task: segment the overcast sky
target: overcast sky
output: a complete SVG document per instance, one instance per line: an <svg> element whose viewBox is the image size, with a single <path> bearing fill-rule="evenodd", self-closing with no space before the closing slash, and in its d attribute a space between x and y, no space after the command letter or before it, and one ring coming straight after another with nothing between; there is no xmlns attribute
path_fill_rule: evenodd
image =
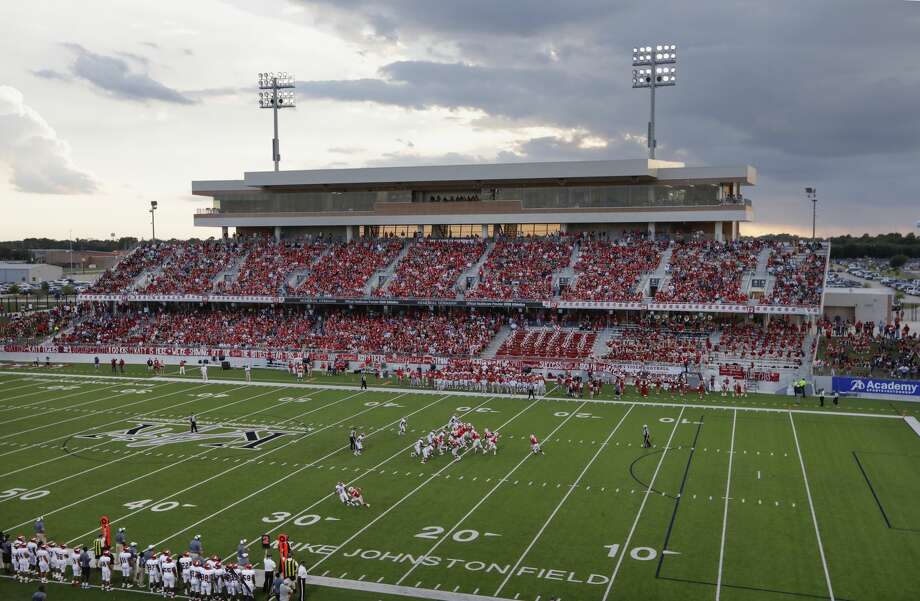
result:
<svg viewBox="0 0 920 601"><path fill-rule="evenodd" d="M759 185L747 190L755 205L755 222L743 232L810 232L811 213L802 188L816 185L819 195L819 234L913 231L920 205L920 1L672 0L319 0L160 0L156 2L44 0L36 2L3 2L0 13L0 240L36 236L68 237L149 236L148 201L159 200L158 237L211 234L192 226L192 212L208 202L190 195L190 180L239 178L245 170L271 169L271 113L257 109L255 85L258 71L285 70L297 74L298 108L281 113L282 169L477 162L641 158L645 153L648 92L631 89L631 48L669 41L679 45L678 86L658 93L658 157L694 165L753 164L759 171Z"/></svg>

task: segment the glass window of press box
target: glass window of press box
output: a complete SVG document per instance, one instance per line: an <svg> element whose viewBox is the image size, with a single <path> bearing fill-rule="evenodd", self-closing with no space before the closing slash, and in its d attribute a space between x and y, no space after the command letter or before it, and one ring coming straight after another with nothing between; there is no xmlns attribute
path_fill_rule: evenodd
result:
<svg viewBox="0 0 920 601"><path fill-rule="evenodd" d="M286 192L282 193L255 191L225 192L214 203L214 208L223 212L259 213L374 211L375 204L390 202L401 203L505 201L521 201L523 209L612 208L675 207L716 205L720 203L720 189L718 185L703 184L682 186L650 185L618 186L557 186L486 188L477 193L473 190L454 193L420 193L409 190L383 191L305 192Z"/></svg>

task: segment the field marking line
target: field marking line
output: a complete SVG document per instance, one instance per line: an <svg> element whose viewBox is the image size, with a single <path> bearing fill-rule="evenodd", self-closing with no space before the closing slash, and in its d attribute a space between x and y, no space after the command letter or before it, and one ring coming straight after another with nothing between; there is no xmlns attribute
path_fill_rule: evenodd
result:
<svg viewBox="0 0 920 601"><path fill-rule="evenodd" d="M130 480L122 482L109 488L59 508L42 513L43 516L52 515L56 513L70 508L86 501L133 483L137 481L151 476L162 471L175 467L175 463L167 463L167 464L155 470L145 473ZM185 460L194 459L213 451L217 448L210 448L193 455L188 456ZM35 520L31 520L9 527L8 530L12 530L31 523ZM269 393L270 391L245 398L245 400L250 400ZM148 452L146 450L127 456L129 457ZM265 410L269 408L264 408L250 414L251 415ZM222 408L228 404L214 409Z"/></svg>
<svg viewBox="0 0 920 601"><path fill-rule="evenodd" d="M349 447L343 446L324 456L291 472L242 498L222 508L186 527L174 533L168 537L154 544L155 547L171 540L186 531L240 504L278 484L300 473L320 461ZM310 436L350 420L362 414L384 406L383 402L381 404L370 407L358 413L313 431L297 440L285 444L265 454L276 451ZM387 429L398 423L398 419L382 426L374 432ZM430 407L444 399L438 399L422 408ZM238 465L240 466L255 460L249 460ZM408 393L405 393L393 398L399 398ZM355 396L362 394L358 392Z"/></svg>
<svg viewBox="0 0 920 601"><path fill-rule="evenodd" d="M503 477L484 495L480 499L472 508L434 543L431 548L424 553L423 557L427 557L452 535L463 523L508 479L529 459L535 454L531 451L518 463ZM581 403L577 409L573 411L548 434L542 438L548 441L571 419L584 407L585 403ZM420 562L412 564L407 572L397 580L396 584L399 585L420 565Z"/></svg>
<svg viewBox="0 0 920 601"><path fill-rule="evenodd" d="M80 472L74 473L51 482L31 487L33 489L45 489L59 483L85 474L90 472L149 452L146 448L134 453L123 455L115 459L86 469ZM273 391L265 391L258 394L226 404L220 407L213 408L201 413L205 413L245 401L251 400L275 392ZM81 452L86 451L116 442L112 440L108 440L101 443L88 447L79 449ZM246 417L274 408L273 406L269 406L246 415ZM25 468L21 468L9 473L14 473L28 469L31 465ZM0 500L0 503L8 501L15 497ZM37 465L58 459L57 458L38 463Z"/></svg>
<svg viewBox="0 0 920 601"><path fill-rule="evenodd" d="M11 437L46 428L58 426L62 424L98 415L109 411L105 409L99 409L88 413L52 423L39 426L1 436L0 439ZM119 410L142 403L149 401L156 397L148 397L119 407ZM114 399L131 393L119 393L98 399L90 402L99 402ZM11 420L7 420L2 423L5 425L23 419L29 419L36 416L27 416ZM52 413L63 409L57 409L46 413ZM59 397L56 401L67 397Z"/></svg>
<svg viewBox="0 0 920 601"><path fill-rule="evenodd" d="M815 531L817 543L825 577L830 601L835 601L829 570L820 533L813 502L804 462L792 414L790 411L789 417L798 456L802 472L803 478L811 515Z"/></svg>
<svg viewBox="0 0 920 601"><path fill-rule="evenodd" d="M398 585L387 584L383 583L308 575L306 583L324 587L352 590L397 596L408 597L415 599L429 599L437 601L515 601L511 599L473 594Z"/></svg>
<svg viewBox="0 0 920 601"><path fill-rule="evenodd" d="M569 497L574 491L586 473L596 460L603 449L607 446L622 424L636 406L634 403L619 420L605 440L599 445L597 450L580 473L573 484L567 491L513 566L496 590L493 595L497 597L536 543Z"/></svg>
<svg viewBox="0 0 920 601"><path fill-rule="evenodd" d="M279 523L268 530L261 532L257 535L249 540L245 545L247 549L257 542L261 534L270 534L283 527L287 524L296 520L326 500L336 496L335 491L325 495L307 507ZM353 483L370 474L375 472L384 465L395 458L403 454L414 446L414 443L402 448L377 464L369 468L365 468L363 472L357 476L348 480L349 484ZM496 397L489 397L483 402L465 412L458 414L461 418L492 401ZM425 409L431 405L427 405L407 415L407 417L415 414ZM232 553L225 557L223 561L230 559L236 553ZM445 396L437 400L439 402L451 397ZM382 429L369 433L368 437L382 430Z"/></svg>
<svg viewBox="0 0 920 601"><path fill-rule="evenodd" d="M265 452L257 458L251 458L236 464L228 469L220 471L204 480L199 481L187 487L156 500L152 505L168 500L178 495L198 487L216 478L224 476L230 472L259 461L266 456L297 442L301 441L327 429L331 428L340 423L377 408L375 405L337 422L309 432L298 438ZM284 421L292 421L309 414L361 395L357 393L329 403L322 406L297 415ZM110 521L111 525L145 511L145 507L133 511ZM83 537L98 531L98 527L68 541L68 545Z"/></svg>
<svg viewBox="0 0 920 601"><path fill-rule="evenodd" d="M28 383L10 388L0 387L0 392L4 393L27 388L33 387L43 382L38 382L34 380L29 380L26 378L22 379ZM3 403L7 401L38 393L40 389L39 390L10 397L0 397L0 403ZM0 411L6 411L18 408L16 407L1 408ZM1 384L5 384L9 382L17 382L16 378L11 380L2 382Z"/></svg>
<svg viewBox="0 0 920 601"><path fill-rule="evenodd" d="M91 400L75 405L48 410L38 414L33 414L12 419L7 419L3 421L4 425L24 420L42 416L61 411L74 409L82 406L107 400L126 394L121 392L115 395ZM111 386L104 386L99 389L84 390L80 392L76 392L52 399L44 399L37 403L32 403L21 408L27 408L45 402L54 402L80 395L112 389L124 384L116 384ZM20 432L0 436L0 438L5 438L19 434ZM28 432L28 429L23 432Z"/></svg>
<svg viewBox="0 0 920 601"><path fill-rule="evenodd" d="M51 462L61 459L61 457L55 457L50 459L41 461L0 475L1 478ZM89 451L114 442L113 440L108 440L101 443L78 449L81 451ZM248 397L248 398L231 402L205 411L200 414L203 414L218 409L224 408L238 403L249 398L256 398L254 397ZM126 418L121 421L133 421L137 419L141 419L149 413L154 413L163 409L158 409L147 412L147 414L142 414ZM153 400L166 397L183 391L178 391L169 393L145 399L146 400ZM125 455L121 459L134 456L135 455ZM238 390L244 387L240 387L233 390ZM69 435L74 436L79 433ZM46 443L37 443L41 445Z"/></svg>
<svg viewBox="0 0 920 601"><path fill-rule="evenodd" d="M717 580L715 597L716 601L720 601L722 579L724 559L728 512L733 459L737 416L737 410L733 414L727 478L725 493L725 502L721 538ZM761 474L758 470L758 480Z"/></svg>
<svg viewBox="0 0 920 601"><path fill-rule="evenodd" d="M601 601L606 601L612 589L614 583L622 564L623 559L628 553L630 543L655 483L661 467L669 449L677 428L681 421L685 408L682 408L674 423L671 433L665 445L637 513L627 537L621 548L622 552L618 554L619 556Z"/></svg>
<svg viewBox="0 0 920 601"><path fill-rule="evenodd" d="M45 398L23 405L0 408L0 412L31 408L44 403L53 403L62 399L89 393L102 391L122 385L147 386L151 388L160 387L156 383L152 384L135 380L134 382L122 384L109 385L106 383L93 382L93 384L100 385L100 388L86 390L61 397L51 398ZM39 388L35 391L6 398L0 398L0 403L4 403L8 401L43 392L48 392L48 390L43 388ZM17 389L29 386L37 387L42 384L48 384L55 381L51 380L42 381L33 379L30 383ZM90 402L58 409L54 409L51 411L67 410L97 401L88 401Z"/></svg>
<svg viewBox="0 0 920 601"><path fill-rule="evenodd" d="M882 419L902 419L902 415L888 414L877 414L768 407L749 407L737 405L709 404L690 404L671 402L661 402L643 399L626 400L604 399L572 399L561 397L548 397L544 395L537 398L545 400L613 405L630 405L634 403L651 407L714 410L735 410L744 412L785 414L790 413L831 417L848 417ZM409 387L395 388L372 386L364 390L368 392L389 393L404 392L413 394L430 395L446 394L452 396L481 398L486 394L494 394L496 398L503 398L525 400L525 395L502 393L485 393L478 391L437 390L432 388L413 388ZM315 389L331 388L356 391L361 390L359 386L332 384L315 384L275 382L263 382L247 382L247 386L268 386L292 388ZM155 382L164 382L187 383L194 380L190 378L173 378L158 376L149 379ZM219 385L229 385L240 384L241 380L229 380L211 379L206 384ZM41 374L48 377L93 378L94 376L75 374ZM124 376L97 376L101 378L110 378L137 381L137 377L131 378ZM17 373L0 371L0 375Z"/></svg>
<svg viewBox="0 0 920 601"><path fill-rule="evenodd" d="M53 442L70 438L78 434L85 432L90 432L129 420L134 418L124 418L96 426L91 426L88 430L84 431L73 432L60 436L38 442L9 451L0 454L1 457L20 452ZM143 399L144 402L163 398L191 390L198 390L204 386L199 386L190 389L180 390ZM163 408L159 408L137 416L135 418L141 418L150 414L163 410ZM173 405L172 409L201 399L193 398L194 399Z"/></svg>
<svg viewBox="0 0 920 601"><path fill-rule="evenodd" d="M420 490L446 470L457 463L456 461L451 461L432 474L423 482L389 507L383 512L340 544L335 546L334 550L325 556L308 568L308 572L312 571L324 561L333 555L369 528L410 497ZM539 402L539 399L529 404L523 409L510 418L494 430L499 431L514 420ZM572 412L568 418L572 417L576 413Z"/></svg>

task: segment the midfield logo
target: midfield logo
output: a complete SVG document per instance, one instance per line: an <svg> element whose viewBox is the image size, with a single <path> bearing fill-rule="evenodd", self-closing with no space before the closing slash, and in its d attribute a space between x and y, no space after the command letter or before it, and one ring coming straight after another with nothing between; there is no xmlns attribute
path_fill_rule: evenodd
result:
<svg viewBox="0 0 920 601"><path fill-rule="evenodd" d="M98 439L109 438L114 441L126 443L126 446L135 448L158 447L172 444L197 443L204 447L233 448L237 449L258 450L263 445L292 433L281 431L266 431L234 427L217 424L200 426L198 432L181 431L188 426L157 423L139 423L135 426L127 429L78 435L74 438L89 439Z"/></svg>

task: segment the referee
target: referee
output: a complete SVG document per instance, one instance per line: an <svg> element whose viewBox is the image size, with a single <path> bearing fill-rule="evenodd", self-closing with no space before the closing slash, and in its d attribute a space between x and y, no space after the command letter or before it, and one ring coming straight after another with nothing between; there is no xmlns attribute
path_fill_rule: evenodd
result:
<svg viewBox="0 0 920 601"><path fill-rule="evenodd" d="M299 601L306 601L306 587L307 569L304 564L300 564L298 568L296 573L297 577L297 583L298 597Z"/></svg>
<svg viewBox="0 0 920 601"><path fill-rule="evenodd" d="M298 562L294 559L293 555L289 555L287 559L282 560L282 573L283 577L293 580L296 576L298 572Z"/></svg>
<svg viewBox="0 0 920 601"><path fill-rule="evenodd" d="M352 452L356 450L356 431L353 427L350 432L349 439L350 449Z"/></svg>

